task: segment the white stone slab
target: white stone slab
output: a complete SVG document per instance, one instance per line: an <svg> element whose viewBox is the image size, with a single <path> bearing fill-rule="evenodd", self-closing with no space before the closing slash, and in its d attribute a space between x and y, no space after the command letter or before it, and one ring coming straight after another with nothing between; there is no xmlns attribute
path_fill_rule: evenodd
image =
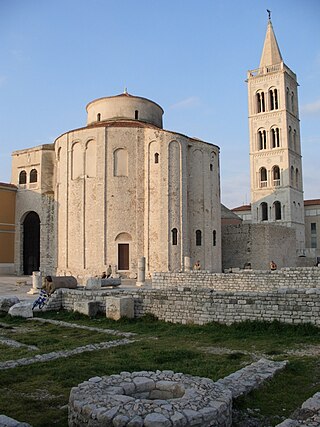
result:
<svg viewBox="0 0 320 427"><path fill-rule="evenodd" d="M11 316L18 316L26 318L30 318L33 317L32 304L32 302L21 302L16 304L11 307L10 308L8 312Z"/></svg>

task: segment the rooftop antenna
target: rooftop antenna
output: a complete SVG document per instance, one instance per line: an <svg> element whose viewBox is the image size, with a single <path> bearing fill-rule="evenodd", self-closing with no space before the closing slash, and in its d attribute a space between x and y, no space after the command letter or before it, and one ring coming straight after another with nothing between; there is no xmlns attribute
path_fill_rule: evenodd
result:
<svg viewBox="0 0 320 427"><path fill-rule="evenodd" d="M271 11L267 9L268 16L269 22L271 19Z"/></svg>

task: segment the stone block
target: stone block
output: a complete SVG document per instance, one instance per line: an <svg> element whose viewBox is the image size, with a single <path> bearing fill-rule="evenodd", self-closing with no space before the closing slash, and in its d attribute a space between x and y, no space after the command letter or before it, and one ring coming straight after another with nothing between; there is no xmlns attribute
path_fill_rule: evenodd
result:
<svg viewBox="0 0 320 427"><path fill-rule="evenodd" d="M31 427L31 425L27 423L23 422L20 422L12 418L5 415L0 415L0 426L9 427Z"/></svg>
<svg viewBox="0 0 320 427"><path fill-rule="evenodd" d="M14 305L19 303L21 301L16 297L1 297L0 300L0 312L3 312L8 313L9 309Z"/></svg>
<svg viewBox="0 0 320 427"><path fill-rule="evenodd" d="M74 311L86 315L90 317L92 317L96 316L99 310L99 303L94 301L82 301L84 302L76 301L78 302L74 302Z"/></svg>
<svg viewBox="0 0 320 427"><path fill-rule="evenodd" d="M101 279L101 286L104 287L116 287L121 285L121 278L107 278L105 279Z"/></svg>
<svg viewBox="0 0 320 427"><path fill-rule="evenodd" d="M118 320L123 317L134 318L134 301L132 297L108 297L106 300L106 317L114 320Z"/></svg>
<svg viewBox="0 0 320 427"><path fill-rule="evenodd" d="M101 289L101 283L102 279L100 278L95 277L91 277L87 280L85 288L88 289Z"/></svg>
<svg viewBox="0 0 320 427"><path fill-rule="evenodd" d="M33 317L32 304L32 302L20 302L10 307L9 311L7 312L12 316L21 316L19 317L29 318Z"/></svg>

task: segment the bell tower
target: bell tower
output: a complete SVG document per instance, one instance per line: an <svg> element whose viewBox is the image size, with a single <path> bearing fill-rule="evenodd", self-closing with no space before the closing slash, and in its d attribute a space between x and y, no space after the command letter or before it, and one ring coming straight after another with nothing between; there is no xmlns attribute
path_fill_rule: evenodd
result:
<svg viewBox="0 0 320 427"><path fill-rule="evenodd" d="M296 76L283 61L273 28L269 13L269 17L262 55L258 69L247 71L248 92L250 154L251 202L252 223L271 223L296 228L297 255L304 254L305 243L303 190L299 116L297 87L298 85Z"/></svg>

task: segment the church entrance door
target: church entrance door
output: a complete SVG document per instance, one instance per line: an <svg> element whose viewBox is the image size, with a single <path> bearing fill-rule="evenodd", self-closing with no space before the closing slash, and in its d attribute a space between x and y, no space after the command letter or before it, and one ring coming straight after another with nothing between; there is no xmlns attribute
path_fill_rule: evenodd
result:
<svg viewBox="0 0 320 427"><path fill-rule="evenodd" d="M40 220L38 215L34 212L29 212L25 218L23 225L23 273L26 275L31 275L33 271L39 271L40 265Z"/></svg>
<svg viewBox="0 0 320 427"><path fill-rule="evenodd" d="M127 243L119 243L118 246L118 270L129 270L129 244Z"/></svg>

